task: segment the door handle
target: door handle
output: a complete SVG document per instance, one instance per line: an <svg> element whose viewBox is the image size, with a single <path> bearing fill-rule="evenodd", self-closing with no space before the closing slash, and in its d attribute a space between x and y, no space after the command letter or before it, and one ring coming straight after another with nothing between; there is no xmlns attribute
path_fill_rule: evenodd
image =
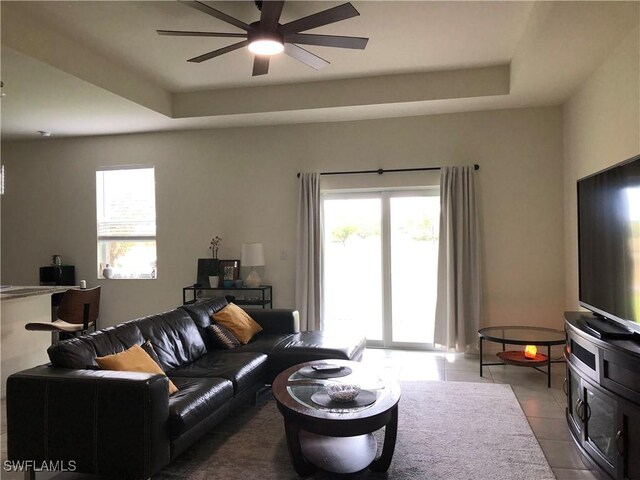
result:
<svg viewBox="0 0 640 480"><path fill-rule="evenodd" d="M618 455L623 456L624 454L624 438L622 430L620 430L616 433L615 438L615 442L616 448Z"/></svg>
<svg viewBox="0 0 640 480"><path fill-rule="evenodd" d="M568 396L568 390L567 386L568 384L568 380L566 377L563 382L563 386L562 387L563 391L565 394L565 396Z"/></svg>
<svg viewBox="0 0 640 480"><path fill-rule="evenodd" d="M580 399L579 398L576 402L575 409L576 414L579 419L583 422L584 422L582 407L583 405L583 401Z"/></svg>

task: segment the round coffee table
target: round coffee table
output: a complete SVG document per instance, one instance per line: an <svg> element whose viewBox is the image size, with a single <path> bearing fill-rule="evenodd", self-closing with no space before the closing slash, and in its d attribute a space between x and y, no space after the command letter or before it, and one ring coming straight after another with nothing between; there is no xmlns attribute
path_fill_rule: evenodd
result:
<svg viewBox="0 0 640 480"><path fill-rule="evenodd" d="M483 377L483 367L491 365L503 365L507 364L530 367L547 374L548 387L551 388L551 363L564 363L564 359L552 360L551 355L551 346L566 344L566 333L562 330L553 329L544 327L520 326L496 326L483 328L478 331L480 360L480 376ZM502 352L498 353L501 363L484 363L483 358L483 342L485 340L502 344ZM537 354L535 358L531 359L525 357L523 351L506 351L506 344L511 345L530 345L547 347L547 354ZM548 366L546 372L538 367L544 365Z"/></svg>
<svg viewBox="0 0 640 480"><path fill-rule="evenodd" d="M304 454L321 448L323 460L321 467L330 471L345 473L349 470L340 470L347 462L357 466L355 471L366 468L367 464L357 465L358 459L375 458L368 466L372 471L383 472L388 469L393 455L396 440L398 416L398 405L401 394L399 383L392 381L383 381L374 372L357 362L341 360L324 360L309 362L294 366L280 373L273 382L272 389L279 409L284 419L287 444L293 467L300 476L308 476L317 468ZM310 399L315 393L324 391L327 385L332 383L357 383L363 389L375 393L375 401L370 405L351 407L347 404L338 404L334 402L329 406L323 406ZM330 364L349 368L353 371L346 376L327 378L313 378L303 375L299 372L301 368L320 364ZM376 443L369 440L366 436L385 426L385 436L382 452L376 459ZM368 458L369 453L358 453L356 449L373 446L374 453ZM334 447L326 447L334 440ZM338 470L331 467L333 463L338 466ZM349 441L353 447L344 445ZM301 436L305 443L301 446ZM335 462L330 459L336 457Z"/></svg>

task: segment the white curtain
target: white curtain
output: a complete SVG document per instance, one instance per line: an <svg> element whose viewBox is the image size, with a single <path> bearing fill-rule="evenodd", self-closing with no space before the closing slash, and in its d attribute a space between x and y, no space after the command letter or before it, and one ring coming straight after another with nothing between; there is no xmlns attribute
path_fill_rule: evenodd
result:
<svg viewBox="0 0 640 480"><path fill-rule="evenodd" d="M320 194L320 173L300 173L299 186L297 234L296 279L296 307L300 314L301 330L320 330L322 314L322 253L321 248L322 234Z"/></svg>
<svg viewBox="0 0 640 480"><path fill-rule="evenodd" d="M438 283L435 330L435 343L451 350L477 352L477 335L480 319L480 255L474 181L475 170L472 165L462 167L445 167L441 169L440 187L441 203L438 267Z"/></svg>

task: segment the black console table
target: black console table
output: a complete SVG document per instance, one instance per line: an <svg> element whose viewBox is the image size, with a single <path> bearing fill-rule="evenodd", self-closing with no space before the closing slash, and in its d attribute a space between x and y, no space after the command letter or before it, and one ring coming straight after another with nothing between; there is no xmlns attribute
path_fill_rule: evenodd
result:
<svg viewBox="0 0 640 480"><path fill-rule="evenodd" d="M640 334L630 339L597 338L588 326L595 318L592 314L583 312L565 312L565 325L567 336L566 356L567 360L567 405L566 416L572 436L582 453L597 470L607 478L619 480L640 478Z"/></svg>
<svg viewBox="0 0 640 480"><path fill-rule="evenodd" d="M236 297L232 302L238 305L261 306L263 309L268 308L273 308L272 289L272 285L265 285L257 287L232 287L226 288L220 287L216 288L196 286L183 287L183 304L189 304L196 303L204 291L223 292L219 295L226 297L230 295ZM191 298L187 299L189 293ZM252 296L250 292L254 292Z"/></svg>

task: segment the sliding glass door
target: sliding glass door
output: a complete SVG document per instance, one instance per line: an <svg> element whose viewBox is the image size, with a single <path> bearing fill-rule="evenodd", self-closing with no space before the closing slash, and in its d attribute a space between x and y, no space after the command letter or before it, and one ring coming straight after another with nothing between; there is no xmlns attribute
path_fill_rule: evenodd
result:
<svg viewBox="0 0 640 480"><path fill-rule="evenodd" d="M439 211L439 198L438 189L406 190L357 193L324 194L323 199L324 231L324 321L326 330L338 332L351 332L366 336L369 345L429 348L433 343L437 270Z"/></svg>
<svg viewBox="0 0 640 480"><path fill-rule="evenodd" d="M351 194L347 196L340 195L324 196L324 303L323 316L325 320L325 328L331 331L352 333L366 336L369 341L380 343L383 339L382 262L381 212L382 204L380 195L361 194Z"/></svg>
<svg viewBox="0 0 640 480"><path fill-rule="evenodd" d="M396 194L390 197L390 243L389 248L391 268L391 296L390 315L392 322L391 339L393 343L404 343L433 344L434 336L435 309L437 282L438 237L439 227L439 195L417 196L412 192L407 195Z"/></svg>

